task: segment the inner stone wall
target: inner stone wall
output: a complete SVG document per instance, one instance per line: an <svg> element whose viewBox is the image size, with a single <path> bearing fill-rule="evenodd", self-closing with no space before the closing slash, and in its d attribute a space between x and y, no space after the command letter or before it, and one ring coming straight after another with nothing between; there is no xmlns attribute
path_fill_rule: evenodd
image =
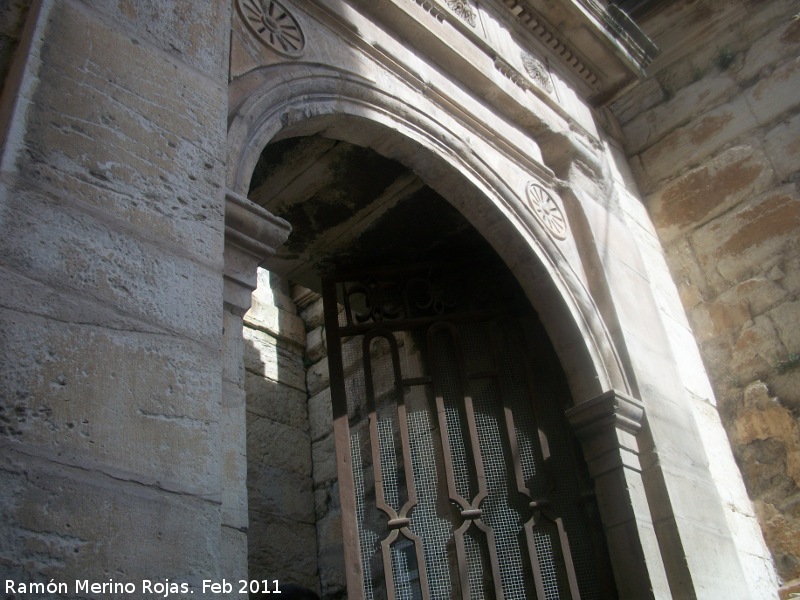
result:
<svg viewBox="0 0 800 600"><path fill-rule="evenodd" d="M249 579L277 579L318 590L324 600L335 600L347 597L339 495L333 434L331 402L321 296L259 268L257 289L253 294L253 304L244 319L245 356L245 386L247 394L247 433L249 522L248 535Z"/></svg>
<svg viewBox="0 0 800 600"><path fill-rule="evenodd" d="M305 327L291 298L288 283L259 268L257 289L253 294L251 307L244 317L246 414L248 467L247 476L249 521L248 532L248 556L249 578L298 584L313 589L318 589L315 513L305 371L303 363L306 341Z"/></svg>
<svg viewBox="0 0 800 600"><path fill-rule="evenodd" d="M309 396L308 408L314 467L314 498L317 517L317 537L319 553L318 561L321 592L325 600L347 598L344 556L342 542L341 510L333 431L331 396L324 323L322 297L297 285L294 290L294 296L308 332L305 360L308 367L306 379Z"/></svg>
<svg viewBox="0 0 800 600"><path fill-rule="evenodd" d="M726 430L781 577L786 581L800 577L800 275L800 195L797 190L800 179L800 26L797 3L779 0L768 2L699 3L679 1L641 21L663 52L649 70L650 77L611 104L622 125L625 146L709 372Z"/></svg>

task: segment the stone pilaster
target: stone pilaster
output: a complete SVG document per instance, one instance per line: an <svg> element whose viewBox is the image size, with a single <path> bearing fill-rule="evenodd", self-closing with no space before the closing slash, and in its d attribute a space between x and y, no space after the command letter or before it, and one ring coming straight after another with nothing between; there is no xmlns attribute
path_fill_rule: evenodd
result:
<svg viewBox="0 0 800 600"><path fill-rule="evenodd" d="M257 266L275 252L275 248L284 243L290 231L289 224L246 198L227 190L225 206L223 375L223 395L222 418L226 441L224 448L222 483L222 554L227 563L223 571L235 580L247 578L247 540L248 512L247 508L246 401L244 365L243 317L251 305L251 295L257 285Z"/></svg>
<svg viewBox="0 0 800 600"><path fill-rule="evenodd" d="M643 485L636 435L643 425L644 408L641 402L617 391L611 390L567 411L566 415L582 445L585 459L594 482L620 599L667 598L671 596Z"/></svg>

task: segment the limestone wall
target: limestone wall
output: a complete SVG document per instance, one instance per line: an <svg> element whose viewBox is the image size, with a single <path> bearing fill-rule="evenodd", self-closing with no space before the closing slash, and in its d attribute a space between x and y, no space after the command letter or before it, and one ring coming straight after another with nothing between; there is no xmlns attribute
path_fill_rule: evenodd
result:
<svg viewBox="0 0 800 600"><path fill-rule="evenodd" d="M294 296L299 300L300 312L308 331L306 357L308 368L306 378L309 395L309 417L314 463L314 496L317 515L317 535L319 551L319 573L322 596L327 599L346 598L346 574L342 541L341 511L333 431L331 397L324 324L322 299L318 294L310 293L303 288L297 287Z"/></svg>
<svg viewBox="0 0 800 600"><path fill-rule="evenodd" d="M5 89L0 122L4 142L0 166L0 290L0 508L0 579L27 582L85 580L94 582L158 580L188 582L199 593L202 578L219 578L227 569L223 547L237 534L222 519L221 329L223 321L222 268L228 3L215 0L173 2L168 12L158 3L44 0L31 9L31 35L14 89Z"/></svg>
<svg viewBox="0 0 800 600"><path fill-rule="evenodd" d="M318 588L317 563L316 518L312 480L312 465L304 359L306 337L304 322L297 316L287 283L259 268L258 287L253 296L253 304L244 319L245 364L245 387L247 398L247 474L249 521L248 530L248 562L250 579L295 583L314 589Z"/></svg>
<svg viewBox="0 0 800 600"><path fill-rule="evenodd" d="M786 580L800 577L800 270L800 64L800 22L797 3L778 0L767 2L676 2L641 21L663 52L650 69L650 77L611 104L621 124L625 147L662 244L712 382L722 418L780 575Z"/></svg>

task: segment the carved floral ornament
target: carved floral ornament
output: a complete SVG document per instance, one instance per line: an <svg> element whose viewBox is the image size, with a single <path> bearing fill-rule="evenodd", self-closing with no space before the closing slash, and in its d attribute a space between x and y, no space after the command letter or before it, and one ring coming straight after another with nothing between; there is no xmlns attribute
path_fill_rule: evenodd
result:
<svg viewBox="0 0 800 600"><path fill-rule="evenodd" d="M526 205L538 222L555 238L559 240L565 240L567 236L567 224L566 219L559 205L550 193L544 187L532 181L527 184L526 191Z"/></svg>
<svg viewBox="0 0 800 600"><path fill-rule="evenodd" d="M288 9L275 0L236 0L237 9L249 30L259 41L272 50L283 56L294 58L302 56L305 45L305 38L298 22Z"/></svg>
<svg viewBox="0 0 800 600"><path fill-rule="evenodd" d="M530 54L524 52L521 57L524 66L527 73L533 82L542 89L549 93L553 93L553 86L551 78L546 66L540 61Z"/></svg>
<svg viewBox="0 0 800 600"><path fill-rule="evenodd" d="M466 21L471 27L476 27L476 14L468 0L447 0L448 7L457 15Z"/></svg>

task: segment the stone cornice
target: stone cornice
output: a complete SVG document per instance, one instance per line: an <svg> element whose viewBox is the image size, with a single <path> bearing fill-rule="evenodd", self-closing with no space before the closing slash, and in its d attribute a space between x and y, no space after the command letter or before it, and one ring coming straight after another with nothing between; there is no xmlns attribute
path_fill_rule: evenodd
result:
<svg viewBox="0 0 800 600"><path fill-rule="evenodd" d="M286 241L291 230L289 223L235 192L227 189L225 197L224 299L225 309L242 317L251 305L251 294L257 285L257 267L267 258L273 255L276 249Z"/></svg>
<svg viewBox="0 0 800 600"><path fill-rule="evenodd" d="M644 407L641 402L617 390L611 390L599 396L577 405L566 412L567 417L578 437L582 439L587 439L611 429L618 429L634 436L641 428L644 415Z"/></svg>
<svg viewBox="0 0 800 600"><path fill-rule="evenodd" d="M260 257L259 263L273 254L275 249L283 244L291 231L291 227L288 222L274 215L265 209L246 198L230 190L226 190L225 223L226 243L233 243L254 256Z"/></svg>
<svg viewBox="0 0 800 600"><path fill-rule="evenodd" d="M529 0L499 0L509 14L543 45L566 71L574 74L578 81L589 87L594 98L604 98L644 74L644 70L658 53L656 46L636 25L626 14L614 6L606 7L592 0L546 0L535 5Z"/></svg>

